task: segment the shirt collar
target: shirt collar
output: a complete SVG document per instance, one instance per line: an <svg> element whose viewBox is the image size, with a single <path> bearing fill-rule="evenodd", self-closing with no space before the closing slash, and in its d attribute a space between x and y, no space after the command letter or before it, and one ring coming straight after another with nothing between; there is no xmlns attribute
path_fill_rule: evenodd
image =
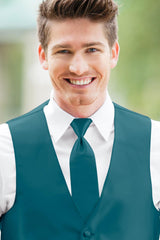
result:
<svg viewBox="0 0 160 240"><path fill-rule="evenodd" d="M50 98L50 100L47 106L45 106L44 111L47 121L50 132L55 142L57 142L62 136L69 127L74 117L60 108L57 104L53 98L53 93L52 91ZM114 107L109 95L107 91L107 95L105 103L90 117L97 128L100 133L106 141L107 141L112 130L114 125Z"/></svg>
<svg viewBox="0 0 160 240"><path fill-rule="evenodd" d="M51 92L50 100L49 101L48 105L44 108L44 112L47 120L48 125L51 135L53 138L56 143L62 136L70 125L72 121L74 118L73 116L66 112L58 106L58 105L55 101L53 97L53 92Z"/></svg>
<svg viewBox="0 0 160 240"><path fill-rule="evenodd" d="M107 91L107 95L106 100L102 106L98 109L98 111L94 113L91 117L91 118L93 122L96 126L100 133L107 142L108 139L110 134L114 127L114 114L115 114L114 110L114 106L108 93Z"/></svg>

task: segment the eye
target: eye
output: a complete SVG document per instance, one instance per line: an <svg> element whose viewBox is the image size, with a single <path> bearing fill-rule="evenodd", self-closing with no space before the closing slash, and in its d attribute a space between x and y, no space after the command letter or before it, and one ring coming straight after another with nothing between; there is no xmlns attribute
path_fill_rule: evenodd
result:
<svg viewBox="0 0 160 240"><path fill-rule="evenodd" d="M65 49L61 50L60 50L56 53L59 54L69 54L71 52L69 50Z"/></svg>
<svg viewBox="0 0 160 240"><path fill-rule="evenodd" d="M96 48L89 48L87 51L87 52L92 53L97 52L99 50Z"/></svg>

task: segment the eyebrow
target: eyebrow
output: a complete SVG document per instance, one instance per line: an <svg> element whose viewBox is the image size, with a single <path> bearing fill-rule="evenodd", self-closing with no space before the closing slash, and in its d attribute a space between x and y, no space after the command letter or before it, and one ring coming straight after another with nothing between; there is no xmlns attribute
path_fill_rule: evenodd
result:
<svg viewBox="0 0 160 240"><path fill-rule="evenodd" d="M89 42L91 43L86 43L81 46L85 47L98 46L96 45L100 46L105 47L105 45L103 43L99 42Z"/></svg>
<svg viewBox="0 0 160 240"><path fill-rule="evenodd" d="M82 44L83 49L84 47L88 47L97 46L97 45L102 47L106 47L105 46L103 43L99 42L88 42L90 43L86 43ZM55 50L60 48L64 49L62 48L71 48L73 47L69 44L58 44L54 46L50 49Z"/></svg>

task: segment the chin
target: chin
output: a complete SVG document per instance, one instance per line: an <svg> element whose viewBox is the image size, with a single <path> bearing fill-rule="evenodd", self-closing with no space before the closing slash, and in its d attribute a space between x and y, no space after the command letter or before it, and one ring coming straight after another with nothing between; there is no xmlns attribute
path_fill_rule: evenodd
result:
<svg viewBox="0 0 160 240"><path fill-rule="evenodd" d="M90 105L94 103L96 100L95 96L94 98L83 96L85 97L79 96L81 97L77 96L73 99L72 97L72 101L71 101L73 105L78 106L83 105L81 106L86 105L84 106L89 105Z"/></svg>

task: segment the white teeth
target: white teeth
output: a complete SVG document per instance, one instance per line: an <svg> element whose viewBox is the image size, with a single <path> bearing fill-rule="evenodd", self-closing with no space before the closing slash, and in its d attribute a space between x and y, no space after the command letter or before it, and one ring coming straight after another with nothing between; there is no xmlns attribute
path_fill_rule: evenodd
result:
<svg viewBox="0 0 160 240"><path fill-rule="evenodd" d="M87 78L89 79L74 80L75 79L71 80L72 79L69 80L71 84L77 85L81 86L90 84L92 82L92 78Z"/></svg>

